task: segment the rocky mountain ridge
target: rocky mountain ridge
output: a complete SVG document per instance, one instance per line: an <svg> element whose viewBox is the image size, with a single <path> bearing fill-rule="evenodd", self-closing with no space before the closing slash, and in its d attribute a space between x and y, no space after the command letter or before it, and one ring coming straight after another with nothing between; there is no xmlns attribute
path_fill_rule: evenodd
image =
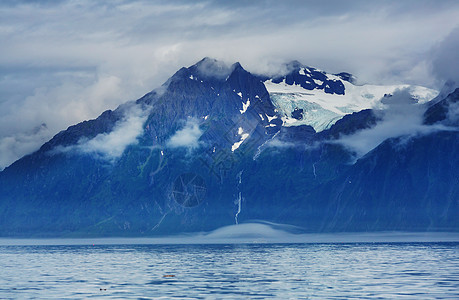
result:
<svg viewBox="0 0 459 300"><path fill-rule="evenodd" d="M296 225L310 232L402 230L439 230L458 231L459 167L456 99L459 94L459 89L424 110L423 132L416 135L403 135L386 139L365 155L356 159L355 151L342 142L343 137L349 137L382 127L387 118L380 107L353 111L335 112L338 118L318 132L306 116L316 94L317 104L324 109L327 94L350 104L353 86L350 74L332 75L295 63L287 75L272 77L250 74L238 63L229 66L208 57L190 67L180 69L164 85L135 101L124 104L114 111L106 111L97 119L80 123L59 133L36 152L19 160L0 173L0 236L148 236L210 230L227 225L256 219L272 222ZM302 99L288 98L288 103L301 104L291 110L286 120L286 111L271 88L280 84L285 88L299 88ZM410 95L426 106L421 98L429 95L427 90L411 89ZM369 97L356 100L368 99L369 103L380 101ZM328 110L338 109L335 104Z"/></svg>

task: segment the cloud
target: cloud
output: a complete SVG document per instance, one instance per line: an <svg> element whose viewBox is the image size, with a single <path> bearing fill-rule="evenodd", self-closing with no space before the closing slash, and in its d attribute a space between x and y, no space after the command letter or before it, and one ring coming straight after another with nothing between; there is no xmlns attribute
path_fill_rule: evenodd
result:
<svg viewBox="0 0 459 300"><path fill-rule="evenodd" d="M16 134L9 136L5 136L0 139L0 171L18 158L30 153L36 150L36 145L45 143L47 141L49 134L49 130L45 124L41 124L41 125L28 132Z"/></svg>
<svg viewBox="0 0 459 300"><path fill-rule="evenodd" d="M301 148L305 150L314 150L318 149L321 145L321 142L318 142L306 143L303 141L297 141L293 142L289 141L285 141L278 137L274 137L274 138L268 141L265 145L268 147L281 149L292 148Z"/></svg>
<svg viewBox="0 0 459 300"><path fill-rule="evenodd" d="M332 143L341 144L355 153L357 159L368 153L375 148L385 140L394 137L405 136L407 137L431 133L436 131L449 130L458 130L455 128L451 128L441 125L428 126L423 124L423 115L425 110L425 106L417 103L417 101L411 97L409 89L404 89L400 90L396 90L392 95L383 99L382 102L385 105L384 110L374 111L382 120L377 123L374 127L358 131L354 134L342 136Z"/></svg>
<svg viewBox="0 0 459 300"><path fill-rule="evenodd" d="M266 146L270 147L279 148L290 148L298 146L297 144L290 142L283 141L277 138L273 138L273 139L268 141L266 144Z"/></svg>
<svg viewBox="0 0 459 300"><path fill-rule="evenodd" d="M372 1L253 1L165 1L113 1L66 0L62 1L1 1L0 6L0 113L0 143L6 152L2 154L0 169L26 153L37 150L42 142L67 127L80 121L97 117L103 110L112 109L128 100L136 99L161 84L180 67L190 65L208 55L232 64L237 60L250 71L263 73L279 67L280 63L296 59L311 66L333 72L348 71L364 81L380 83L408 83L433 86L436 82L429 69L431 48L441 42L458 24L459 3L455 1L381 1L376 3ZM47 123L48 130L41 135L22 138L42 123ZM16 151L6 146L6 138L16 140ZM445 44L439 47L450 55L454 55ZM445 73L438 66L438 77ZM446 53L438 50L438 57ZM439 60L437 66L445 65Z"/></svg>
<svg viewBox="0 0 459 300"><path fill-rule="evenodd" d="M457 126L459 126L459 102L453 102L455 103L451 103L448 108L447 121L449 124L453 124Z"/></svg>
<svg viewBox="0 0 459 300"><path fill-rule="evenodd" d="M200 145L199 139L203 133L199 127L199 124L197 120L193 118L189 118L186 122L184 127L176 132L173 136L172 135L165 145L172 148L177 148L182 147L192 149L199 147Z"/></svg>
<svg viewBox="0 0 459 300"><path fill-rule="evenodd" d="M304 229L289 225L255 222L221 227L209 232L190 233L158 237L136 238L95 238L87 239L83 238L77 239L10 239L4 238L0 239L0 246L49 245L138 245L146 244L148 245L157 244L227 244L231 243L236 244L285 243L317 244L318 243L384 243L393 242L402 243L425 242L458 242L459 240L457 233L442 232L433 232L429 233L423 232L379 232L335 233L304 233ZM304 263L302 256L296 256L300 263ZM150 251L148 247L144 251Z"/></svg>
<svg viewBox="0 0 459 300"><path fill-rule="evenodd" d="M23 99L14 99L0 103L0 149L2 149L0 163L0 170L21 157L36 150L58 132L83 120L96 118L103 110L116 108L118 102L124 102L129 99L127 93L121 89L121 79L115 76L101 75L91 84L86 85L85 75L82 75L74 80L64 80L57 86L36 88L31 96L27 96ZM35 128L40 127L42 123L46 125L46 130L36 131ZM14 147L12 147L11 141L14 141Z"/></svg>
<svg viewBox="0 0 459 300"><path fill-rule="evenodd" d="M198 67L198 69L199 73L205 77L215 77L220 79L224 79L228 77L231 73L234 70L226 64L226 63L222 61L218 61L214 59L205 57L206 58L199 62Z"/></svg>
<svg viewBox="0 0 459 300"><path fill-rule="evenodd" d="M139 107L141 106L130 103L125 108L125 114L122 120L117 123L111 132L99 134L91 139L83 139L79 141L77 145L68 146L63 148L61 147L54 150L60 152L78 152L92 155L97 158L113 162L121 156L128 145L135 144L138 142L137 137L143 133L143 126L149 114L149 109L143 109Z"/></svg>
<svg viewBox="0 0 459 300"><path fill-rule="evenodd" d="M459 47L459 27L456 27L450 34L433 48L431 61L432 67L433 72L438 80L443 83L449 80L455 82L455 86L459 86L459 55L458 51Z"/></svg>

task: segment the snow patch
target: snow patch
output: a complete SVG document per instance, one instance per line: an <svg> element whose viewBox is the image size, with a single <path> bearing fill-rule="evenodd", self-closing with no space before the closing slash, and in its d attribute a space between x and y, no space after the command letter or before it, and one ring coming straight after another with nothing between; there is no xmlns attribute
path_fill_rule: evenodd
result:
<svg viewBox="0 0 459 300"><path fill-rule="evenodd" d="M238 129L238 133L241 137L240 141L237 142L233 144L231 149L232 151L233 152L240 147L240 146L249 136L249 134L244 132L242 127L239 127Z"/></svg>
<svg viewBox="0 0 459 300"><path fill-rule="evenodd" d="M313 79L316 84L320 86L324 83L323 81L315 79Z"/></svg>
<svg viewBox="0 0 459 300"><path fill-rule="evenodd" d="M247 110L250 105L250 101L248 98L246 103L242 103L243 107L242 111L241 109L240 112L242 114L244 114Z"/></svg>
<svg viewBox="0 0 459 300"><path fill-rule="evenodd" d="M268 115L266 115L266 116L268 120L268 122L271 122L272 120L277 118L277 116L274 116L272 117Z"/></svg>
<svg viewBox="0 0 459 300"><path fill-rule="evenodd" d="M343 80L338 76L331 74L325 74L328 80L335 81L342 81L343 83Z"/></svg>

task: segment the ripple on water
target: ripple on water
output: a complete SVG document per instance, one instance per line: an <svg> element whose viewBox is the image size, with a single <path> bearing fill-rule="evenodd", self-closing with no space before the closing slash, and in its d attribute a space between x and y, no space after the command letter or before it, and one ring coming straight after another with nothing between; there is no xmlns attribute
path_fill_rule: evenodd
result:
<svg viewBox="0 0 459 300"><path fill-rule="evenodd" d="M117 299L128 298L148 299L161 297L170 298L297 298L402 298L414 299L459 298L459 244L455 243L389 244L321 244L207 245L125 245L88 247L84 246L42 246L0 247L0 266L4 266L0 278L0 298L96 298L101 297Z"/></svg>

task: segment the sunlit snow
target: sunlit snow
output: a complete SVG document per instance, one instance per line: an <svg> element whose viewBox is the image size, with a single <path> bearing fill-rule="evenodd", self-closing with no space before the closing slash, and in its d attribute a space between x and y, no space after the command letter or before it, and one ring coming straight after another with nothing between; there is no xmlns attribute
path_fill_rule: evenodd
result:
<svg viewBox="0 0 459 300"><path fill-rule="evenodd" d="M250 101L248 98L246 103L242 103L243 107L242 111L241 109L240 112L241 114L245 113L250 105Z"/></svg>
<svg viewBox="0 0 459 300"><path fill-rule="evenodd" d="M324 83L323 81L315 79L313 79L316 84L320 86Z"/></svg>
<svg viewBox="0 0 459 300"><path fill-rule="evenodd" d="M265 116L268 118L268 122L271 122L272 120L277 118L277 116L274 116L272 117L268 115Z"/></svg>
<svg viewBox="0 0 459 300"><path fill-rule="evenodd" d="M242 127L239 127L238 129L238 133L241 137L240 141L237 142L233 144L231 149L233 153L236 149L238 149L241 144L249 137L249 134L244 132Z"/></svg>

